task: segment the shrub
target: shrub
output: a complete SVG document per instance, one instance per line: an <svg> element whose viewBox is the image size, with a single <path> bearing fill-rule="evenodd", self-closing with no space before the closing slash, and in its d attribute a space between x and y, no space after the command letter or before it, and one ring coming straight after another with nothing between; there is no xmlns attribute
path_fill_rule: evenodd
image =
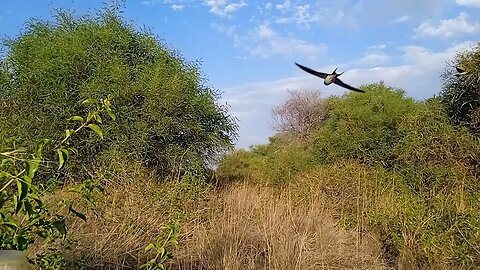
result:
<svg viewBox="0 0 480 270"><path fill-rule="evenodd" d="M472 50L460 52L456 56L452 62L452 66L446 68L442 76L443 80L443 88L440 96L443 104L445 104L449 115L453 123L468 127L476 136L480 135L480 42ZM464 69L468 73L460 76L453 76L457 73L454 66Z"/></svg>
<svg viewBox="0 0 480 270"><path fill-rule="evenodd" d="M28 23L25 31L16 38L5 42L6 53L2 61L2 84L0 90L0 101L8 106L0 112L0 145L8 137L15 136L25 142L37 137L46 137L57 139L63 135L60 131L65 128L64 120L75 112L82 111L79 99L104 97L108 96L114 104L119 120L115 122L104 120L104 132L107 138L101 145L98 139L89 135L79 138L87 143L73 145L78 151L78 161L69 168L82 172L79 165L88 166L100 161L106 164L117 154L127 161L140 161L157 169L165 175L191 167L205 166L220 153L231 147L236 131L236 125L223 106L216 104L217 91L206 86L197 63L186 62L179 53L169 49L148 32L137 32L132 25L126 24L119 15L107 10L99 15L74 18L71 14L59 11L54 22L49 22L34 20ZM6 129L12 125L16 128Z"/></svg>
<svg viewBox="0 0 480 270"><path fill-rule="evenodd" d="M410 98L406 98L402 90L389 88L382 83L363 86L366 93L361 95L355 94L349 94L345 96L329 98L327 104L328 118L314 134L315 142L313 146L314 155L320 163L330 163L345 159L355 159L371 165L388 163L394 155L392 147L398 139L397 125L405 114L412 110L417 104Z"/></svg>

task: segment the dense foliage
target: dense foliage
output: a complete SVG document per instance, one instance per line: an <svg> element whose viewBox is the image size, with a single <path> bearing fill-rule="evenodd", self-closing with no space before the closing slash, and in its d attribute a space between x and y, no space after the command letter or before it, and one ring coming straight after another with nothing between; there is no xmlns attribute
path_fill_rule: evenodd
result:
<svg viewBox="0 0 480 270"><path fill-rule="evenodd" d="M78 159L68 167L78 171L80 166L89 166L99 161L114 166L118 162L140 161L165 174L184 171L189 168L202 169L222 152L231 147L236 131L236 125L233 118L229 116L225 108L215 103L218 95L214 89L207 87L197 64L183 60L180 54L167 48L150 33L137 31L114 12L107 11L96 17L89 16L77 18L66 12L58 12L54 22L32 20L18 37L4 42L5 55L2 60L1 71L0 101L2 105L0 116L0 146L4 147L6 138L14 137L26 143L35 138L60 138L65 127L65 120L71 115L84 110L78 100L109 97L118 116L118 121L103 120L105 139L101 144L95 136L81 134L79 140L86 140L85 144L72 144L78 151Z"/></svg>
<svg viewBox="0 0 480 270"><path fill-rule="evenodd" d="M407 268L445 267L462 268L479 267L478 253L480 240L480 215L478 211L480 207L480 141L466 129L452 126L449 115L438 97L419 102L405 96L403 91L379 84L365 85L366 94L351 93L340 97L327 98L321 101L325 106L327 116L309 136L284 139L284 133L273 136L269 144L256 146L249 151L239 150L225 157L217 172L224 181L246 180L252 182L286 186L293 190L304 200L309 197L324 196L329 202L329 207L342 214L345 226L359 226L363 229L379 231L382 236L387 260L392 266Z"/></svg>
<svg viewBox="0 0 480 270"><path fill-rule="evenodd" d="M453 123L468 127L472 132L478 136L480 135L480 68L480 43L470 50L458 53L452 62L452 66L446 69L443 75L443 90L441 94L442 101L445 105ZM457 74L456 67L459 67L467 73L460 76L451 76Z"/></svg>

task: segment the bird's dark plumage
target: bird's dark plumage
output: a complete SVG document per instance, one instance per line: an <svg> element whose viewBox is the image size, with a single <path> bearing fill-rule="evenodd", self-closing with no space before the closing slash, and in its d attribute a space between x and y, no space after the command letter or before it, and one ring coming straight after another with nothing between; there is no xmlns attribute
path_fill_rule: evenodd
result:
<svg viewBox="0 0 480 270"><path fill-rule="evenodd" d="M358 92L364 93L366 92L362 90L351 86L341 81L340 79L336 78L335 79L333 82L338 85L347 89L350 90Z"/></svg>
<svg viewBox="0 0 480 270"><path fill-rule="evenodd" d="M455 73L454 75L458 77L462 76L463 75L467 74L467 72L463 69L457 66L455 66L455 67L457 71L456 75Z"/></svg>
<svg viewBox="0 0 480 270"><path fill-rule="evenodd" d="M336 74L336 69L330 74L325 73L316 71L307 67L301 65L297 63L295 63L297 66L306 72L321 78L324 79L324 83L327 85L331 83L332 82L336 84L349 90L364 93L366 92L362 90L351 86L345 83L338 78L339 76L343 74L343 72L339 74L337 72Z"/></svg>
<svg viewBox="0 0 480 270"><path fill-rule="evenodd" d="M305 71L306 71L306 72L319 77L323 79L325 79L329 74L324 73L313 70L307 67L301 65L297 63L295 63L298 67Z"/></svg>

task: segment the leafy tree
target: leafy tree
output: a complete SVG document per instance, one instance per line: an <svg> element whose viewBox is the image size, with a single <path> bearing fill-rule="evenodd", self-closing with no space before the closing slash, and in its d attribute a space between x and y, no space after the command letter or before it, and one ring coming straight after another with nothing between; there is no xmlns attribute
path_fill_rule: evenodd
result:
<svg viewBox="0 0 480 270"><path fill-rule="evenodd" d="M448 113L454 123L460 125L468 127L472 132L478 136L480 135L480 42L471 50L458 53L452 63L452 66L446 68L442 76L443 80L443 89L441 95L442 102L446 105ZM457 73L455 66L465 70L466 74L458 76L455 76Z"/></svg>
<svg viewBox="0 0 480 270"><path fill-rule="evenodd" d="M397 126L404 115L413 109L416 105L415 100L405 97L403 90L390 88L381 83L364 86L366 93L361 95L351 94L341 97L334 97L327 100L328 119L321 125L315 135L314 152L318 161L322 163L330 163L344 159L355 159L370 164L378 164L387 165L394 156L393 147L398 138Z"/></svg>
<svg viewBox="0 0 480 270"><path fill-rule="evenodd" d="M100 144L98 138L90 134L79 134L77 141L87 142L82 144L71 142L78 152L78 159L69 164L68 171L78 174L83 166L92 166L101 162L105 165L115 165L118 160L122 162L140 161L166 174L191 168L202 169L222 152L230 148L236 135L237 125L224 107L215 103L219 96L216 90L205 85L198 63L185 61L178 52L169 49L148 31L138 32L132 25L126 24L117 13L107 10L99 15L76 18L71 14L63 11L57 12L54 21L32 20L18 37L4 41L5 55L1 61L0 100L2 107L0 114L0 145L4 144L5 138L16 137L26 142L38 137L47 137L56 140L64 135L59 131L69 127L64 121L72 114L86 111L77 100L108 97L114 103L118 121L103 119L103 130L106 139Z"/></svg>

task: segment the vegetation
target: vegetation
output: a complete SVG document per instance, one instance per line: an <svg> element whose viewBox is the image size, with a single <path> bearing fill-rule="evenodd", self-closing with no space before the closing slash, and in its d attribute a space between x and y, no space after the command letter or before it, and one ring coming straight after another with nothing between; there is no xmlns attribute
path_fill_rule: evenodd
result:
<svg viewBox="0 0 480 270"><path fill-rule="evenodd" d="M25 250L38 269L315 269L321 268L386 269L474 269L480 267L480 142L478 134L478 83L480 46L458 55L454 62L467 70L467 75L456 77L448 67L444 75L444 88L440 96L421 101L406 97L404 91L379 83L362 86L365 92L323 98L311 91L292 91L288 100L272 110L277 132L267 144L231 151L223 156L214 173L209 165L233 146L237 125L225 108L217 104L218 92L206 86L198 64L185 61L179 53L169 49L148 32L139 32L114 12L107 10L96 16L76 17L60 11L53 22L33 21L17 38L6 41L0 67L0 207L1 248Z"/></svg>
<svg viewBox="0 0 480 270"><path fill-rule="evenodd" d="M5 42L6 55L2 61L2 81L0 99L6 108L0 112L0 144L4 147L5 138L14 137L25 143L37 138L51 138L55 140L62 137L66 118L84 111L78 100L108 97L115 106L118 121L103 120L105 140L101 141L89 135L79 138L84 144L71 143L78 152L76 162L68 167L72 177L80 172L75 169L84 166L113 165L139 161L157 170L164 175L176 175L189 170L200 171L221 153L231 147L237 126L224 107L215 104L218 93L205 85L198 64L184 61L178 52L169 49L148 32L138 32L115 13L107 10L99 16L75 18L70 13L58 12L54 22L33 21L28 24L25 31L18 37Z"/></svg>
<svg viewBox="0 0 480 270"><path fill-rule="evenodd" d="M377 232L383 242L385 262L390 266L408 269L442 268L449 269L479 267L478 253L480 240L478 235L480 216L477 210L480 206L480 185L478 181L480 170L480 141L466 129L453 127L446 112L438 97L419 102L406 97L401 90L390 88L381 83L364 86L365 94L350 94L340 97L334 97L319 101L326 105L327 116L307 138L300 137L278 140L278 136L273 138L268 145L255 147L247 152L240 150L225 157L219 169L219 175L238 182L241 175L250 183L265 183L282 186L306 201L321 197L327 208L341 216L340 223L349 228L356 228L361 232ZM305 145L300 151L297 145Z"/></svg>
<svg viewBox="0 0 480 270"><path fill-rule="evenodd" d="M452 63L452 67L446 69L443 75L443 90L441 96L442 102L444 103L453 123L459 125L468 127L472 132L478 136L480 135L480 71L478 67L480 64L480 43L473 48L474 49L458 53ZM454 67L459 67L467 72L464 76L451 76L456 72Z"/></svg>
<svg viewBox="0 0 480 270"><path fill-rule="evenodd" d="M43 170L49 166L44 159L45 149L53 141L44 139L36 143L35 150L32 154L25 149L17 148L13 139L13 147L4 152L0 152L1 159L0 168L0 207L0 230L1 234L0 247L4 249L26 250L40 238L45 240L48 245L53 245L56 241L67 238L66 215L53 214L47 205L43 193L48 191L52 186L47 184L56 183L55 175L50 178L46 185L39 183L37 173ZM74 115L70 120L79 122L79 126L74 130L66 130L64 137L61 141L55 143L54 147L49 150L58 154L58 162L57 171L62 169L72 150L68 145L72 137L88 128L102 138L102 131L98 125L91 123L95 120L100 123L101 113L107 112L114 120L115 116L111 110L109 100L105 99L84 117ZM54 248L49 248L54 254L37 254L35 261L38 266L49 269L60 268L64 265L63 258ZM92 195L98 187L93 180L89 179L71 191L82 195L88 202L92 203ZM86 222L86 216L73 208L72 201L68 199L63 199L62 204L66 211L73 214ZM82 103L86 105L95 105L96 100L90 99Z"/></svg>

